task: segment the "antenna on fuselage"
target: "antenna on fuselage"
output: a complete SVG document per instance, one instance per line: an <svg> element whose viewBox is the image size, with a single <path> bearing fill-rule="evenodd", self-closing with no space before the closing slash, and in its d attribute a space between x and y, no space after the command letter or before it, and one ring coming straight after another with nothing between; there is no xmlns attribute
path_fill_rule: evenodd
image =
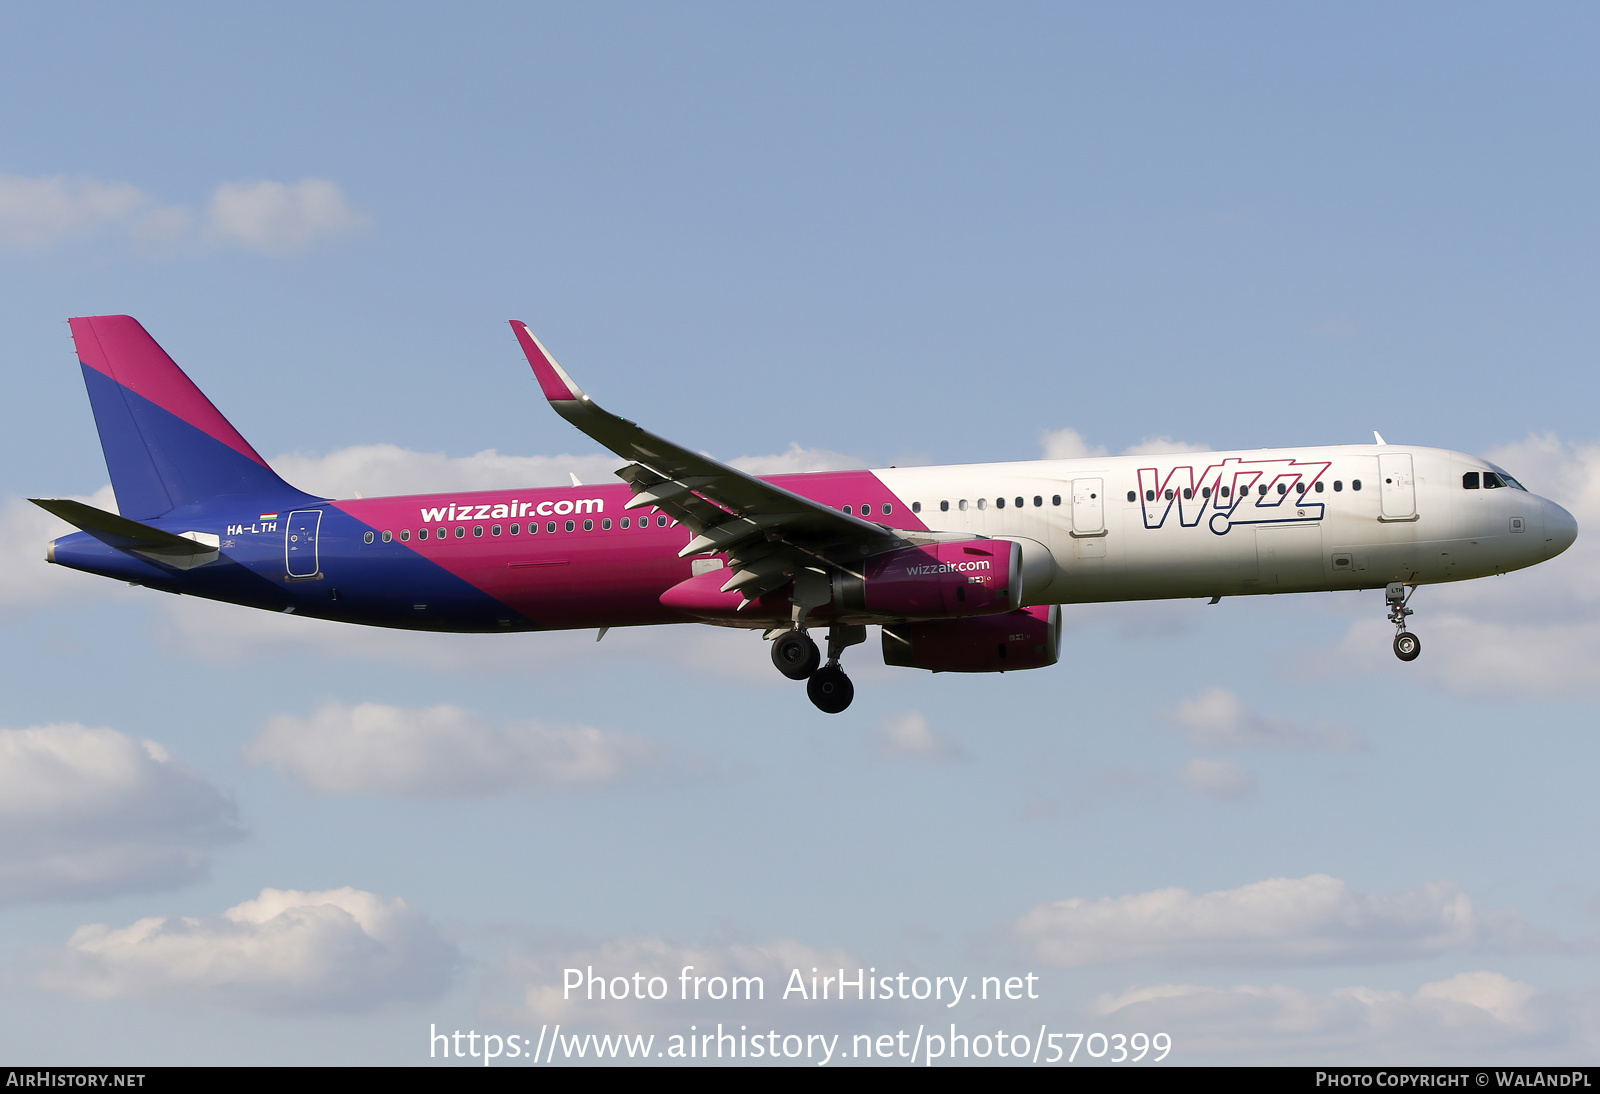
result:
<svg viewBox="0 0 1600 1094"><path fill-rule="evenodd" d="M1375 439L1375 443L1380 446L1386 446L1387 443L1378 431L1374 430L1373 433Z"/></svg>

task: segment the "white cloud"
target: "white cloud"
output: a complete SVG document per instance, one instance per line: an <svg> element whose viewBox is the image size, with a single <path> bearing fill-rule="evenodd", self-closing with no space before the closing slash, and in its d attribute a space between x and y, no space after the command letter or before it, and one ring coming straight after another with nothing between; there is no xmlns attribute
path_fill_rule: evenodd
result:
<svg viewBox="0 0 1600 1094"><path fill-rule="evenodd" d="M1600 1045L1600 1007L1592 993L1550 992L1491 971L1474 971L1422 985L1413 993L1353 986L1318 995L1282 985L1221 988L1183 984L1158 984L1099 997L1088 1011L1130 1029L1162 1029L1174 1039L1174 1060L1207 1058L1207 1062L1353 1064L1398 1063L1474 1064L1528 1062L1546 1066L1589 1062Z"/></svg>
<svg viewBox="0 0 1600 1094"><path fill-rule="evenodd" d="M787 450L778 454L741 456L724 462L750 474L763 476L833 470L850 470L864 467L864 462L854 457L819 448L804 448L796 442L792 442Z"/></svg>
<svg viewBox="0 0 1600 1094"><path fill-rule="evenodd" d="M294 453L279 456L269 461L276 471L295 486L321 496L347 498L358 492L367 497L441 492L570 485L569 474L576 474L584 483L617 485L614 472L626 462L611 453L547 456L512 456L488 449L464 458L414 451L390 443L345 447L320 456ZM726 462L752 474L767 475L856 468L863 464L851 457L821 449L806 449L792 443L787 451L772 455L742 456Z"/></svg>
<svg viewBox="0 0 1600 1094"><path fill-rule="evenodd" d="M1165 435L1156 437L1146 437L1140 442L1125 449L1124 455L1150 455L1201 452L1211 451L1211 446L1203 443L1194 443L1179 441Z"/></svg>
<svg viewBox="0 0 1600 1094"><path fill-rule="evenodd" d="M287 454L269 461L276 472L297 487L326 497L351 498L358 492L367 497L544 486L568 486L573 472L584 482L616 484L613 472L625 462L609 452L576 456L509 456L490 449L465 457L449 457L441 453L417 452L387 443L342 448L323 455Z"/></svg>
<svg viewBox="0 0 1600 1094"><path fill-rule="evenodd" d="M1108 456L1107 447L1091 444L1077 429L1069 428L1045 432L1041 439L1044 459L1069 459ZM1178 441L1166 436L1148 437L1124 450L1124 455L1153 455L1211 451L1209 444Z"/></svg>
<svg viewBox="0 0 1600 1094"><path fill-rule="evenodd" d="M1189 761L1180 772L1180 777L1187 786L1199 793L1222 799L1236 799L1248 796L1256 790L1256 780L1252 772L1233 761L1195 758Z"/></svg>
<svg viewBox="0 0 1600 1094"><path fill-rule="evenodd" d="M931 730L923 714L914 711L884 718L880 726L881 749L887 754L937 759L959 758L962 753L958 746L948 738Z"/></svg>
<svg viewBox="0 0 1600 1094"><path fill-rule="evenodd" d="M1353 748L1359 739L1351 731L1331 722L1308 726L1282 717L1262 714L1252 709L1233 691L1220 687L1214 687L1196 697L1182 700L1170 716L1184 731L1190 742L1198 746L1215 748L1277 746L1301 746L1331 748Z"/></svg>
<svg viewBox="0 0 1600 1094"><path fill-rule="evenodd" d="M110 225L128 225L138 214L152 206L155 198L129 183L104 182L84 177L51 176L31 177L0 175L0 248L41 249L66 238L87 236Z"/></svg>
<svg viewBox="0 0 1600 1094"><path fill-rule="evenodd" d="M78 531L74 527L24 499L9 498L0 509L0 614L26 611L46 603L78 596L107 595L118 587L106 580L45 562L48 541ZM117 511L109 484L89 497L74 498L106 511Z"/></svg>
<svg viewBox="0 0 1600 1094"><path fill-rule="evenodd" d="M80 926L40 981L44 987L92 1000L123 998L205 1010L272 1012L373 1010L385 1004L431 1000L444 992L457 957L455 949L428 920L397 898L386 898L348 887L320 892L264 889L259 896L209 918L151 917L119 929L100 924Z"/></svg>
<svg viewBox="0 0 1600 1094"><path fill-rule="evenodd" d="M1070 459L1105 456L1109 454L1105 447L1091 444L1076 430L1069 427L1044 433L1041 439L1041 444L1044 459Z"/></svg>
<svg viewBox="0 0 1600 1094"><path fill-rule="evenodd" d="M1513 913L1481 912L1451 882L1433 882L1391 895L1351 892L1341 880L1322 874L1298 879L1274 878L1230 890L1198 894L1177 887L1121 897L1075 898L1038 906L1021 917L1015 929L1043 961L1070 966L1125 962L1268 964L1323 964L1402 960L1465 949L1530 941L1530 934Z"/></svg>
<svg viewBox="0 0 1600 1094"><path fill-rule="evenodd" d="M113 730L62 724L17 730L0 730L0 903L101 896L133 891L173 888L206 876L211 848L239 837L233 804L202 778L179 767L157 743L132 739Z"/></svg>
<svg viewBox="0 0 1600 1094"><path fill-rule="evenodd" d="M270 766L324 792L419 796L478 796L559 785L597 783L613 780L657 760L657 749L641 737L586 727L547 727L534 723L496 725L451 705L412 710L372 703L351 706L329 702L308 719L283 714L270 719L243 751L249 762Z"/></svg>
<svg viewBox="0 0 1600 1094"><path fill-rule="evenodd" d="M371 226L371 218L350 205L337 183L324 179L307 179L291 184L268 180L223 183L216 189L206 211L205 237L210 241L269 253L285 253L305 249L325 237L340 235Z"/></svg>
<svg viewBox="0 0 1600 1094"><path fill-rule="evenodd" d="M84 239L108 233L123 234L141 251L171 253L207 246L230 246L279 255L304 249L321 240L371 226L371 217L351 205L335 182L311 178L290 184L270 180L222 183L214 192L205 211L203 230L195 231L201 218L182 204L162 204L156 197L129 183L63 175L35 177L0 175L0 249L39 250L73 239Z"/></svg>

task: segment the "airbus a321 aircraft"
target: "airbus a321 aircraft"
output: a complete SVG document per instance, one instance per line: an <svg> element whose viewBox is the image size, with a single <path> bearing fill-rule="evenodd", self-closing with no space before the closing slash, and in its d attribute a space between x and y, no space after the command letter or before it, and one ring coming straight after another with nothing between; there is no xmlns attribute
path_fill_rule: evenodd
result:
<svg viewBox="0 0 1600 1094"><path fill-rule="evenodd" d="M1459 452L1385 444L1115 457L754 477L660 437L595 405L520 321L511 324L545 397L562 417L624 460L617 484L342 500L310 496L282 480L132 317L74 318L70 323L120 513L65 499L35 502L81 529L48 545L49 562L156 589L347 623L451 632L526 631L697 622L764 631L775 665L827 713L843 712L854 696L840 656L877 624L886 663L938 672L1000 672L1052 666L1059 658L1061 604L1383 588L1398 658L1414 660L1421 645L1406 623L1417 586L1499 574L1550 559L1575 542L1575 518L1488 462ZM810 631L826 628L826 662Z"/></svg>

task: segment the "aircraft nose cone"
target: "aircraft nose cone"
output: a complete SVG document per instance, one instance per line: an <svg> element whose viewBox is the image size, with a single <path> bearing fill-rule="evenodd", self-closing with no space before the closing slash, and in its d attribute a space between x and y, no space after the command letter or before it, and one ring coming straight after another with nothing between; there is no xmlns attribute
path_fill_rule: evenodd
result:
<svg viewBox="0 0 1600 1094"><path fill-rule="evenodd" d="M1575 517L1559 505L1546 501L1545 532L1548 557L1554 557L1569 548L1575 541L1578 531Z"/></svg>

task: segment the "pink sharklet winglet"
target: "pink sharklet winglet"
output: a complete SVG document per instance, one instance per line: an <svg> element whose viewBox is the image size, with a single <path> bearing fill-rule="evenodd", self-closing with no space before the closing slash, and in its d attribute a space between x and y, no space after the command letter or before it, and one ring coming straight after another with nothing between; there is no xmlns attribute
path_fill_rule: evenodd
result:
<svg viewBox="0 0 1600 1094"><path fill-rule="evenodd" d="M532 368L546 398L552 402L587 401L587 397L521 321L511 320L510 324Z"/></svg>
<svg viewBox="0 0 1600 1094"><path fill-rule="evenodd" d="M69 323L81 362L266 468L268 464L237 431L136 320L124 315L71 318Z"/></svg>

